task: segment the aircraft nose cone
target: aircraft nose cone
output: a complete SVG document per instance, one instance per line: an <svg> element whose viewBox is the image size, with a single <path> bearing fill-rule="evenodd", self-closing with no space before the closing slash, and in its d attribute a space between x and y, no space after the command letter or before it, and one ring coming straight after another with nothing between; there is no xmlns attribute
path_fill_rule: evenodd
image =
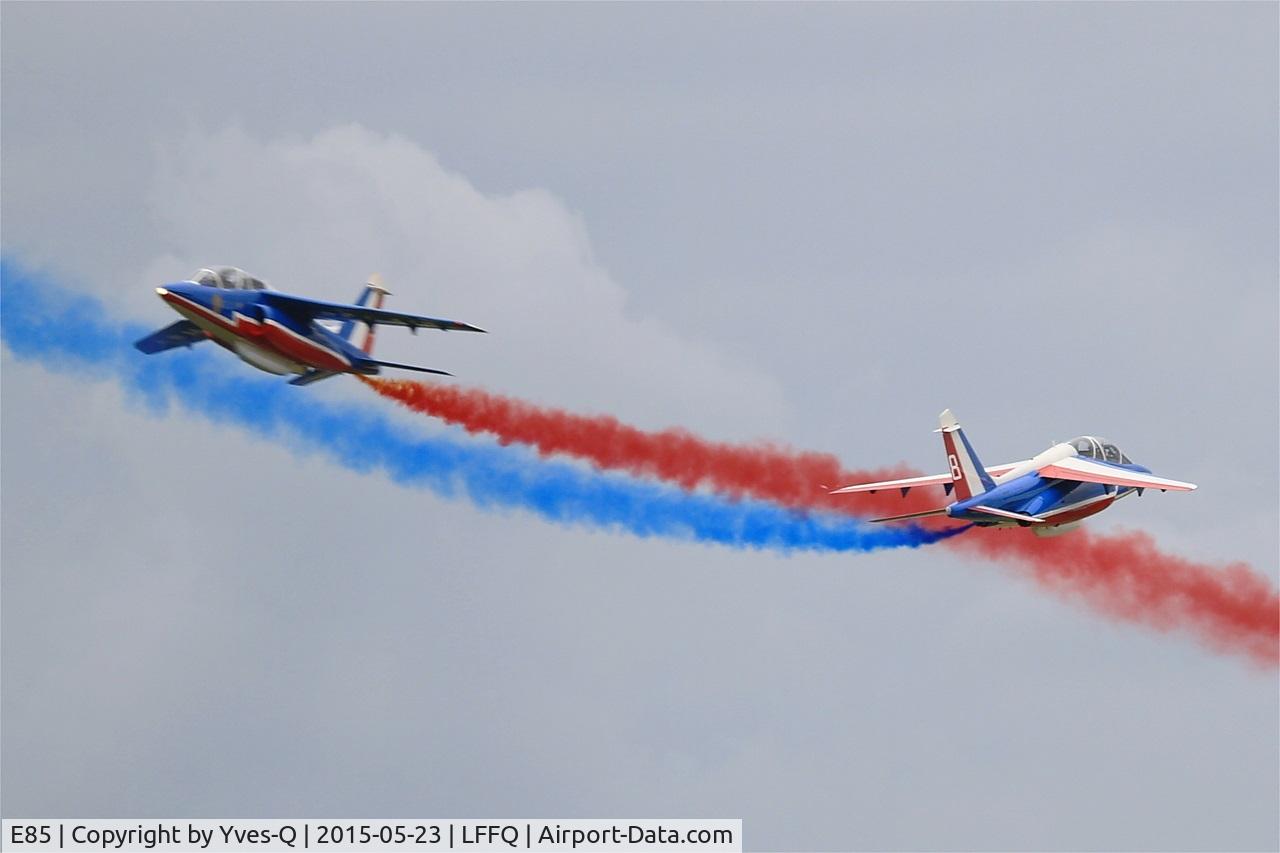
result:
<svg viewBox="0 0 1280 853"><path fill-rule="evenodd" d="M190 294L189 286L182 282L171 282L155 288L156 295L166 301L170 301L170 297L180 297L189 298Z"/></svg>

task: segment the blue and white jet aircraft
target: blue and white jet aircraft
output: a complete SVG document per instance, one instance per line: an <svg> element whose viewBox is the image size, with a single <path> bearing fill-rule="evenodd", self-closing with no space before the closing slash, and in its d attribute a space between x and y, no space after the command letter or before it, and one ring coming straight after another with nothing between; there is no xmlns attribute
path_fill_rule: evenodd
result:
<svg viewBox="0 0 1280 853"><path fill-rule="evenodd" d="M191 279L157 288L155 293L184 318L135 342L136 349L148 354L211 340L258 369L278 375L298 374L289 384L305 385L342 373L377 376L383 366L446 375L444 371L378 360L372 357L376 325L404 325L415 333L420 327L477 332L485 331L464 323L381 310L385 296L390 295L377 275L371 276L354 305L331 303L273 291L262 281L236 268L200 269ZM363 328L363 340L357 347L354 336Z"/></svg>
<svg viewBox="0 0 1280 853"><path fill-rule="evenodd" d="M1084 436L1053 445L1032 459L985 468L949 408L940 415L940 426L950 471L946 474L848 486L831 491L835 494L897 489L905 496L912 487L943 485L946 496L955 493L956 501L942 508L871 520L881 522L942 515L986 527L1028 527L1041 536L1053 536L1077 527L1084 518L1104 510L1119 499L1150 488L1165 491L1192 491L1195 484L1153 476L1149 469L1131 461L1116 445L1098 437Z"/></svg>

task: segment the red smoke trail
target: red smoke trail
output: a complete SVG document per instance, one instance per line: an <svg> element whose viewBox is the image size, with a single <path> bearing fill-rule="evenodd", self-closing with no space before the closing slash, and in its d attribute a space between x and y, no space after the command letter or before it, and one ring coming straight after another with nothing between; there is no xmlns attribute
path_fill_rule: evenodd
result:
<svg viewBox="0 0 1280 853"><path fill-rule="evenodd" d="M705 487L730 496L752 497L798 508L816 508L857 516L904 513L933 508L942 502L935 489L915 489L905 499L896 492L831 496L824 487L916 475L903 467L863 471L843 471L833 455L792 450L769 444L739 445L706 441L682 429L645 432L607 416L582 416L476 390L406 381L361 379L381 395L421 413L464 427L468 432L493 434L500 443L525 443L544 455L561 454L587 460L596 466L669 481L687 489ZM1106 536L1080 531L1045 540L1020 530L980 531L945 541L950 546L967 553L1010 563L1059 595L1084 601L1107 616L1164 630L1185 630L1216 649L1242 654L1265 666L1280 666L1280 596L1269 580L1241 562L1219 569L1160 552L1149 535L1137 532Z"/></svg>
<svg viewBox="0 0 1280 853"><path fill-rule="evenodd" d="M1057 537L1043 539L1020 530L995 530L946 540L946 544L965 553L998 559L1030 573L1037 582L1066 598L1079 599L1108 616L1166 631L1181 630L1191 633L1215 649L1242 654L1265 666L1280 666L1280 595L1268 578L1240 561L1219 569L1161 552L1149 534L1134 531L1104 536L1082 529Z"/></svg>
<svg viewBox="0 0 1280 853"><path fill-rule="evenodd" d="M601 468L661 479L688 489L706 487L728 496L761 498L789 507L818 508L859 516L896 514L934 508L938 501L914 489L904 500L897 491L831 496L826 489L850 483L914 476L913 472L903 467L846 472L832 454L791 450L771 444L741 445L706 441L678 427L650 433L622 423L610 416L581 416L478 390L408 381L361 378L372 389L410 409L462 427L469 432L493 434L501 444L524 443L544 455L561 454L583 459Z"/></svg>

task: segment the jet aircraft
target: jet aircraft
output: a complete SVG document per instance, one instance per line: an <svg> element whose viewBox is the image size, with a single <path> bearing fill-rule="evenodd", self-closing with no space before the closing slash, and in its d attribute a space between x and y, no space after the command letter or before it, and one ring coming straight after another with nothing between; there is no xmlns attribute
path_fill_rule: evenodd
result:
<svg viewBox="0 0 1280 853"><path fill-rule="evenodd" d="M1121 498L1150 489L1165 491L1191 491L1195 484L1153 476L1149 469L1131 461L1117 446L1101 438L1086 436L1055 444L1031 459L984 468L950 408L940 414L940 426L950 471L946 474L846 486L830 492L836 494L898 489L905 498L911 488L942 484L945 495L955 494L956 501L937 509L871 520L877 522L937 516L963 520L984 527L1028 527L1039 536L1053 536L1078 527L1085 518L1106 509Z"/></svg>
<svg viewBox="0 0 1280 853"><path fill-rule="evenodd" d="M156 288L158 296L184 318L137 341L134 346L146 355L210 340L227 349L252 366L277 375L298 374L289 384L302 386L342 373L377 376L383 366L446 375L444 371L378 360L372 357L376 325L407 326L414 334L420 327L477 332L485 330L463 323L382 310L383 299L389 294L376 274L370 278L354 304L331 303L278 292L242 270L232 267L199 270L191 279ZM355 344L356 333L363 329L361 344Z"/></svg>

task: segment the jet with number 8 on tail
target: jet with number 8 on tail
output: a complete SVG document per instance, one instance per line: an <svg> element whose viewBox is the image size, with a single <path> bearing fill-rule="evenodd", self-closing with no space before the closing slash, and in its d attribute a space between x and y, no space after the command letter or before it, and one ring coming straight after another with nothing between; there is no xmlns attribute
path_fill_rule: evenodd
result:
<svg viewBox="0 0 1280 853"><path fill-rule="evenodd" d="M881 522L936 516L944 516L986 527L1027 527L1040 536L1053 536L1077 527L1087 517L1104 510L1123 497L1149 489L1165 491L1192 491L1197 485L1153 476L1150 470L1131 461L1116 445L1098 437L1084 436L1056 444L1031 459L984 468L950 409L940 414L940 428L950 471L946 474L846 486L830 492L836 494L898 489L904 497L911 488L941 484L949 497L954 491L955 501L938 509L874 519Z"/></svg>
<svg viewBox="0 0 1280 853"><path fill-rule="evenodd" d="M260 370L280 375L298 374L289 384L306 385L338 374L377 375L383 366L446 375L445 371L378 360L372 357L376 325L404 325L416 334L418 328L480 332L484 330L464 323L382 310L383 299L389 294L377 275L372 275L354 304L331 303L278 292L238 268L200 269L192 279L156 288L157 294L184 319L138 340L134 346L146 355L211 340ZM355 339L361 329L364 335L358 345Z"/></svg>

